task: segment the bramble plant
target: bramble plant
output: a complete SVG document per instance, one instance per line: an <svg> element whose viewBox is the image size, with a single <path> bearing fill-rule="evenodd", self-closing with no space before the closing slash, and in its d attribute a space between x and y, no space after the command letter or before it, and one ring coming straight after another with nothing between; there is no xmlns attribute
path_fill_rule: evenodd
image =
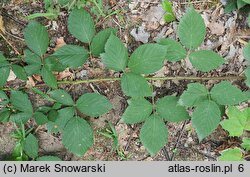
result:
<svg viewBox="0 0 250 177"><path fill-rule="evenodd" d="M62 132L63 137L62 142L67 149L78 156L82 156L93 144L93 131L85 117L98 117L112 109L112 105L105 96L95 93L84 93L75 102L67 91L58 88L58 84L77 84L102 81L109 81L120 80L123 93L129 98L127 108L122 116L122 120L128 124L143 123L140 133L140 140L150 154L154 155L168 143L168 131L166 123L171 122L179 122L190 119L200 141L210 135L219 125L227 107L237 105L242 102L249 100L250 94L242 91L227 80L214 85L210 90L200 83L190 83L186 91L178 97L172 96L165 96L156 100L153 92L153 88L147 80L165 80L169 79L198 80L213 80L244 79L240 76L234 77L207 78L193 77L177 77L156 78L147 76L159 71L164 65L164 61L176 62L184 59L189 60L196 69L202 72L208 72L218 68L224 63L224 59L218 54L211 50L203 50L199 49L206 36L206 26L200 14L190 7L180 21L178 28L179 41L167 38L159 40L158 43L146 44L141 45L130 55L122 40L116 36L117 29L109 28L96 33L94 22L89 13L82 8L73 10L70 14L68 20L68 29L71 34L87 46L89 50L82 46L67 44L58 49L51 55L47 54L49 43L49 35L45 27L34 21L30 22L24 31L24 37L28 48L24 52L24 59L19 63L12 65L1 53L0 58L0 71L3 75L0 79L0 86L4 87L11 68L19 78L25 80L30 76L37 74L41 75L43 80L51 89L46 94L34 87L30 89L54 104L50 107L44 105L34 110L26 92L10 89L10 98L4 91L0 91L1 107L0 120L5 122L11 121L19 125L24 124L32 117L38 125L46 125L50 133ZM76 81L65 81L57 82L53 72L63 71L67 68L73 69L82 66L89 56L100 57L106 68L122 74L121 78L110 78ZM244 50L246 60L250 55L248 45ZM191 116L187 111L187 107L194 110ZM247 82L249 87L249 69L245 71L248 78ZM30 146L35 146L35 141L30 140ZM111 136L116 141L115 130ZM9 88L2 88L8 92ZM37 156L31 156L34 160Z"/></svg>

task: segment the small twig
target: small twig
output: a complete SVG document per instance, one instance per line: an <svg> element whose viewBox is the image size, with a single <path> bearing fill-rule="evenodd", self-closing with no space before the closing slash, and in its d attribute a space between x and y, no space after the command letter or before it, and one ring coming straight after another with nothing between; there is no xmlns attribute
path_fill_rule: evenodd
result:
<svg viewBox="0 0 250 177"><path fill-rule="evenodd" d="M15 47L6 39L4 35L0 32L0 35L7 43L15 52L17 55L21 55Z"/></svg>
<svg viewBox="0 0 250 177"><path fill-rule="evenodd" d="M199 149L196 149L192 147L191 148L191 149L199 153L200 154L205 156L213 160L216 160L216 158L212 156L211 155L198 150Z"/></svg>
<svg viewBox="0 0 250 177"><path fill-rule="evenodd" d="M12 34L7 31L5 31L6 34L10 35L10 36L19 40L24 41L24 39L18 36Z"/></svg>
<svg viewBox="0 0 250 177"><path fill-rule="evenodd" d="M249 155L244 156L244 160L245 159L250 157L250 153Z"/></svg>
<svg viewBox="0 0 250 177"><path fill-rule="evenodd" d="M143 161L150 157L149 153L148 155L147 155L144 157L138 160L139 161Z"/></svg>
<svg viewBox="0 0 250 177"><path fill-rule="evenodd" d="M119 31L121 35L122 30L122 26L113 18L112 17L113 22L119 27Z"/></svg>
<svg viewBox="0 0 250 177"><path fill-rule="evenodd" d="M2 15L7 17L19 24L19 25L26 26L26 23L22 22L23 21L18 20L12 16L7 13L6 10L2 10L2 14L1 12Z"/></svg>
<svg viewBox="0 0 250 177"><path fill-rule="evenodd" d="M180 140L183 134L185 126L187 122L188 121L184 121L184 122L181 128L179 135L175 144L173 148L174 151L177 147L178 147L179 143ZM171 155L170 161L173 161L174 159L175 154L173 151L172 157Z"/></svg>
<svg viewBox="0 0 250 177"><path fill-rule="evenodd" d="M191 2L182 2L179 4L183 5L191 3L194 4L199 4L204 2L200 1L193 1ZM213 1L207 0L209 1L205 1L208 3L213 3Z"/></svg>
<svg viewBox="0 0 250 177"><path fill-rule="evenodd" d="M99 93L100 94L98 90L95 89L92 83L89 84L89 85L92 90L96 93Z"/></svg>
<svg viewBox="0 0 250 177"><path fill-rule="evenodd" d="M132 133L130 135L128 140L124 149L124 151L127 151L131 141L133 137L132 134L133 136L134 130L132 130Z"/></svg>
<svg viewBox="0 0 250 177"><path fill-rule="evenodd" d="M133 133L138 131L139 129L138 125L134 130L132 127L130 127L132 130L127 143L126 144L125 149L124 147L124 151L127 151L130 143L133 137Z"/></svg>
<svg viewBox="0 0 250 177"><path fill-rule="evenodd" d="M250 36L246 36L242 35L243 36L238 35L240 36L236 36L234 37L241 38L250 39Z"/></svg>
<svg viewBox="0 0 250 177"><path fill-rule="evenodd" d="M166 161L171 161L171 159L167 150L165 146L162 148L162 150L164 155L166 159Z"/></svg>

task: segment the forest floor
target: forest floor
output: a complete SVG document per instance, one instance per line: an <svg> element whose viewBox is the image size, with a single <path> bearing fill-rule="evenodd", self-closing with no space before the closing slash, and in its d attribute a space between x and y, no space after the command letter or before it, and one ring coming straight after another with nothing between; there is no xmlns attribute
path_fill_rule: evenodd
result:
<svg viewBox="0 0 250 177"><path fill-rule="evenodd" d="M95 136L95 141L94 145L84 156L80 158L67 151L62 144L62 138L61 134L48 134L46 126L41 126L36 129L36 134L39 139L39 154L46 155L56 155L65 160L135 160L139 161L144 160L148 161L155 160L161 161L174 154L174 160L179 160L183 161L190 160L200 161L215 160L218 156L220 151L230 147L237 147L240 143L237 138L229 138L224 130L220 127L211 135L200 143L190 121L177 124L174 123L168 124L169 134L169 142L164 149L155 156L151 157L139 141L139 132L140 124L131 126L124 123L120 120L122 114L127 106L127 100L121 91L119 81L87 84L71 85L63 85L59 86L69 91L74 98L78 98L83 93L96 91L108 97L114 107L110 112L96 119L90 119L90 124L94 128ZM212 49L217 52L226 59L226 63L218 69L208 73L197 72L186 60L174 63L166 62L164 67L154 75L159 77L166 76L197 76L201 77L214 76L240 75L246 67L248 63L243 59L242 52L243 47L248 41L250 35L250 31L247 25L245 15L234 12L228 14L224 13L223 5L218 1L214 0L205 0L201 1L191 1L196 10L200 12L205 21L207 28L207 33L206 38L201 47L203 49ZM176 30L180 19L189 5L187 0L173 0L174 12L176 16L176 21L169 23L165 23L163 17L165 13L161 6L161 0L105 0L103 9L108 13L117 12L105 18L98 18L97 14L91 13L95 17L96 27L100 30L107 27L114 27L118 29L118 35L126 45L130 52L143 43L153 42L161 38L177 38ZM6 41L0 37L0 50L9 58L16 58L15 49L22 55L25 48L23 30L28 22L25 16L38 12L44 12L44 7L42 1L35 1L27 2L15 0L0 3L0 14L4 23ZM70 35L67 29L67 20L69 12L62 8L57 19L37 18L37 20L47 27L51 39L48 53L52 52L60 43L73 44L80 43L74 37ZM69 70L58 74L58 79L65 80L85 79L116 76L120 74L112 72L105 69L99 58L93 58L82 67L75 70ZM157 98L169 95L179 96L187 88L187 84L192 81L151 81ZM15 127L10 123L0 123L0 160L11 153L15 145L15 140L10 136ZM118 140L120 150L123 155L117 153L113 148L113 144L112 139L107 138L99 133L107 131L109 121L113 124L119 136ZM13 76L9 78L8 86L13 88L28 84L26 83ZM34 106L37 107L47 102L39 96L31 92L29 94ZM200 81L209 88L218 81L212 80L209 81ZM243 91L248 89L243 83L236 81L235 82ZM243 103L241 107L249 107L249 103ZM35 82L39 83L39 78L34 78ZM42 90L47 91L47 87L42 88ZM86 8L91 12L91 8ZM28 124L33 125L32 121Z"/></svg>

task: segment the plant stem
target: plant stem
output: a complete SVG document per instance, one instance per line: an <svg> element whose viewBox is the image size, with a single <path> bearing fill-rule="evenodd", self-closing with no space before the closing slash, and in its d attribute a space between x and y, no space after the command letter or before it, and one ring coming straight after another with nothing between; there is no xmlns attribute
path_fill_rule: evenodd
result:
<svg viewBox="0 0 250 177"><path fill-rule="evenodd" d="M17 49L10 43L4 35L0 32L0 35L6 42L15 52L17 55L21 55Z"/></svg>
<svg viewBox="0 0 250 177"><path fill-rule="evenodd" d="M185 80L200 81L215 80L219 81L224 80L245 80L245 77L243 76L226 76L208 77L204 77L186 76L175 76L177 77L168 76L166 77L145 77L146 80L157 81L162 80L160 81L171 80ZM122 79L119 77L113 77L109 78L99 78L84 80L70 80L60 81L56 82L60 85L67 84L75 85L82 84L94 83L99 82L108 82L119 81ZM5 91L14 90L16 89L10 88L0 88L0 90ZM39 84L35 86L37 88L42 87L47 85L45 84ZM20 88L24 89L26 88L22 87Z"/></svg>
<svg viewBox="0 0 250 177"><path fill-rule="evenodd" d="M162 149L164 155L166 159L166 161L171 161L169 154L166 147L164 146Z"/></svg>
<svg viewBox="0 0 250 177"><path fill-rule="evenodd" d="M146 80L156 81L161 80L161 81L170 80L188 80L199 81L216 80L220 81L221 80L243 80L246 78L243 76L227 76L209 77L202 77L184 76L179 76L173 77L169 76L171 77L145 77ZM70 80L62 81L58 81L58 84L71 84L75 85L80 84L92 83L99 82L108 82L117 81L121 80L121 78L115 77L111 78L98 78L94 79L82 80L68 81Z"/></svg>
<svg viewBox="0 0 250 177"><path fill-rule="evenodd" d="M186 126L187 121L184 121L183 125L182 126L180 132L179 130L179 134L176 142L173 148L174 151L177 147L178 149L179 142L183 134L185 126ZM170 156L170 161L174 161L175 154L173 151L171 158Z"/></svg>

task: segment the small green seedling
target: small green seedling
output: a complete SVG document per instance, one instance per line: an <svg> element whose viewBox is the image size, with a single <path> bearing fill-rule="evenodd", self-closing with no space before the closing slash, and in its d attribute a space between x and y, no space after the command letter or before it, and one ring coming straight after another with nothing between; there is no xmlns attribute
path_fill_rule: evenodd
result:
<svg viewBox="0 0 250 177"><path fill-rule="evenodd" d="M176 19L173 11L172 3L168 0L163 0L162 5L162 6L166 13L164 15L164 19L166 23L169 23L175 20Z"/></svg>
<svg viewBox="0 0 250 177"><path fill-rule="evenodd" d="M99 133L107 138L112 139L113 143L112 147L112 151L115 150L116 150L116 151L118 155L121 160L127 160L131 157L127 155L126 155L123 149L119 147L118 137L117 130L116 132L115 128L111 122L108 122L108 128L104 129L106 130L104 131L99 132Z"/></svg>
<svg viewBox="0 0 250 177"><path fill-rule="evenodd" d="M221 124L222 128L229 132L229 136L241 138L242 140L241 148L231 148L221 151L221 155L218 159L218 160L225 161L239 161L244 160L244 154L248 152L250 149L250 138L248 137L244 137L244 132L246 131L250 131L250 108L247 108L242 111L241 111L236 107L229 107L227 111L227 113L228 119L223 120L220 124Z"/></svg>
<svg viewBox="0 0 250 177"><path fill-rule="evenodd" d="M29 158L25 151L27 151L27 148L25 148L26 137L30 134L33 129L34 128L31 128L27 130L24 128L24 124L21 124L20 128L17 127L15 123L14 125L16 130L15 131L12 135L13 138L16 139L16 144L10 158L7 160L20 161L27 161Z"/></svg>

